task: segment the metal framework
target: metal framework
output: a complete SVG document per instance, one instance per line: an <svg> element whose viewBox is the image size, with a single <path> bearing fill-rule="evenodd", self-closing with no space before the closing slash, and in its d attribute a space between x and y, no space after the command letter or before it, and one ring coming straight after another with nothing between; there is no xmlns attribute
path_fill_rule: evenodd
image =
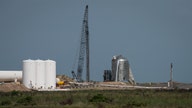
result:
<svg viewBox="0 0 192 108"><path fill-rule="evenodd" d="M86 5L84 16L82 28L81 34L80 47L79 53L78 64L77 73L77 77L74 73L74 71L72 71L73 76L77 78L74 78L79 82L83 81L82 80L82 75L84 63L84 58L86 53L86 80L88 83L90 79L89 78L90 74L89 76L89 37L88 22L88 5Z"/></svg>

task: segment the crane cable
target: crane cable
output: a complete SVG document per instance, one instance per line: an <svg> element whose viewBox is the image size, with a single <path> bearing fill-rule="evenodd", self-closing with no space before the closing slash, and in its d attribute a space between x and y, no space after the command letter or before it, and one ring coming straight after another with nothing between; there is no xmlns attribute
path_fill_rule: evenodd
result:
<svg viewBox="0 0 192 108"><path fill-rule="evenodd" d="M77 59L79 54L80 46L79 48L81 36L79 36L78 40L79 41L75 43L78 45L75 45L79 47L76 47L76 49L75 56L73 61L72 70L76 70L75 69L78 59Z"/></svg>

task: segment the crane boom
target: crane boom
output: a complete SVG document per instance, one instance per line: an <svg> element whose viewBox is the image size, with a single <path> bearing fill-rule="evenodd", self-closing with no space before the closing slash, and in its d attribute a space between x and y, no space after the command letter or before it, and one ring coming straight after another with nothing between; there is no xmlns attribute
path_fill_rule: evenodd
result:
<svg viewBox="0 0 192 108"><path fill-rule="evenodd" d="M89 82L90 78L90 77L89 73L90 75L89 67L89 35L88 22L88 6L87 4L86 9L85 14L86 12L85 17L85 29L86 43L86 81Z"/></svg>
<svg viewBox="0 0 192 108"><path fill-rule="evenodd" d="M75 80L76 79L79 82L83 81L82 80L82 75L84 63L84 58L86 53L86 81L89 82L89 37L88 22L88 5L86 5L84 16L82 28L81 34L80 47L79 53L78 64L77 72L77 76L75 75L74 74L73 70L72 72L73 76L76 76Z"/></svg>

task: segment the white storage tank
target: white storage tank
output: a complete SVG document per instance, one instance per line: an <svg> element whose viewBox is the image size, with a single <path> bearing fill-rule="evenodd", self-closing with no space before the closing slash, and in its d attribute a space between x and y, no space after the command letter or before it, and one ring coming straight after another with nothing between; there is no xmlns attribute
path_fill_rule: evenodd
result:
<svg viewBox="0 0 192 108"><path fill-rule="evenodd" d="M45 63L45 74L46 72L45 76L45 80L46 84L45 82L45 88L48 89L55 89L56 87L56 62L52 60L46 60Z"/></svg>
<svg viewBox="0 0 192 108"><path fill-rule="evenodd" d="M42 60L35 60L36 66L36 84L35 84L37 89L44 89L45 85L45 62Z"/></svg>
<svg viewBox="0 0 192 108"><path fill-rule="evenodd" d="M7 82L5 81L13 82L22 81L22 71L0 71L0 82Z"/></svg>
<svg viewBox="0 0 192 108"><path fill-rule="evenodd" d="M35 69L36 65L34 60L29 60L31 59L27 60L23 60L23 77L22 81L24 85L28 88L35 88L36 80L36 67Z"/></svg>

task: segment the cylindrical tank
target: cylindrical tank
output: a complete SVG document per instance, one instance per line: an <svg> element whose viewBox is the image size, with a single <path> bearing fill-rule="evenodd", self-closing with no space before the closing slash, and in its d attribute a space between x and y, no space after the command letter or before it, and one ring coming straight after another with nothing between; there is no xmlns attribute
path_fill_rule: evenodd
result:
<svg viewBox="0 0 192 108"><path fill-rule="evenodd" d="M23 80L22 81L24 85L28 88L35 88L36 80L36 70L35 69L36 65L34 60L29 60L31 59L27 60L23 60Z"/></svg>
<svg viewBox="0 0 192 108"><path fill-rule="evenodd" d="M45 62L42 60L35 60L36 66L36 84L35 84L37 89L44 89L45 85Z"/></svg>
<svg viewBox="0 0 192 108"><path fill-rule="evenodd" d="M45 70L46 74L45 76L45 80L46 84L45 82L45 88L48 89L55 89L56 87L56 62L52 60L46 60L45 63Z"/></svg>
<svg viewBox="0 0 192 108"><path fill-rule="evenodd" d="M117 75L118 73L117 77L117 81L123 81L128 80L129 66L128 60L123 58L122 58L118 60L118 71Z"/></svg>
<svg viewBox="0 0 192 108"><path fill-rule="evenodd" d="M3 82L10 81L8 82L12 81L10 82L17 81L21 81L22 79L22 71L0 71L0 81Z"/></svg>

